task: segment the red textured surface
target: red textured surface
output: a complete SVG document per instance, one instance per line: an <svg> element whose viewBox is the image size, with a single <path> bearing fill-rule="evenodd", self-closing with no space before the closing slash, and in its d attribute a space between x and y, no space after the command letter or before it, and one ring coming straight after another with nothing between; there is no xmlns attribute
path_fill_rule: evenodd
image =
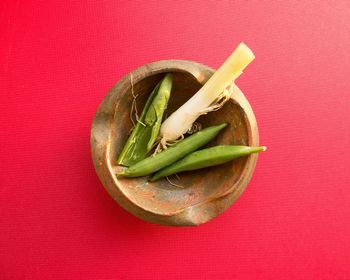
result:
<svg viewBox="0 0 350 280"><path fill-rule="evenodd" d="M4 1L0 2L0 120L1 124L0 143L0 279L343 279L350 279L350 81L350 1L134 1ZM124 211L107 195L94 172L89 149L89 131L94 112L107 91L124 75L143 64L160 59L190 59L215 67L220 65L240 41L247 43L258 57L238 82L254 109L259 124L261 143L268 146L268 151L260 156L255 174L245 193L231 209L208 224L191 228L174 228L157 226L141 221Z"/></svg>

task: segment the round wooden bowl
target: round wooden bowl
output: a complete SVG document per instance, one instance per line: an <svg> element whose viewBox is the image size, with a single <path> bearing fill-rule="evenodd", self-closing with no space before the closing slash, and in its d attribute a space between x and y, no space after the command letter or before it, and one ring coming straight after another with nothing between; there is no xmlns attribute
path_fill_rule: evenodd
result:
<svg viewBox="0 0 350 280"><path fill-rule="evenodd" d="M141 219L158 224L180 226L198 225L207 222L227 210L243 192L249 181L255 168L257 158L257 154L237 159L222 165L195 171L180 173L180 179L173 178L172 181L183 188L176 187L164 179L154 182L148 182L146 177L130 179L122 178L116 178L115 174L119 168L116 161L127 139L133 125L130 119L130 110L133 99L131 88L132 79L134 95L138 95L137 106L141 111L151 91L167 72L173 72L173 87L166 115L171 113L187 100L210 78L214 71L212 68L192 61L174 60L164 60L145 65L135 70L120 80L104 99L100 105L93 120L91 131L91 148L93 162L97 173L103 185L112 198L128 211ZM257 123L251 107L242 92L238 90L233 97L219 110L200 117L198 121L205 127L225 122L230 123L209 146L221 144L238 144L254 146L259 145Z"/></svg>

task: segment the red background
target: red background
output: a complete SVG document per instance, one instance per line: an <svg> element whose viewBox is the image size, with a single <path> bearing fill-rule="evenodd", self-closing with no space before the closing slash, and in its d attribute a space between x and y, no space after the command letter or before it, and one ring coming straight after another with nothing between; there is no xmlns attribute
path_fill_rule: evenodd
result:
<svg viewBox="0 0 350 280"><path fill-rule="evenodd" d="M0 142L0 279L308 279L350 279L350 74L350 1L99 1L9 1L0 2L0 121L1 125ZM257 57L238 82L253 107L259 124L261 143L268 146L268 151L260 156L255 174L244 195L227 212L204 226L185 228L164 227L143 222L121 209L106 193L95 174L90 157L89 136L91 122L97 107L107 92L124 74L146 63L162 59L191 59L217 68L241 40L251 47Z"/></svg>

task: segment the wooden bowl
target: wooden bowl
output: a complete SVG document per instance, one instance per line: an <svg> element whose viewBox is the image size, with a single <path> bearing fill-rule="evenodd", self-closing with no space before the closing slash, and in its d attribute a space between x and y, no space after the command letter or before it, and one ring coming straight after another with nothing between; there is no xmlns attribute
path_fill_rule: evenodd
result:
<svg viewBox="0 0 350 280"><path fill-rule="evenodd" d="M130 110L133 99L131 88L131 73L135 95L140 95L137 99L137 106L140 112L147 99L148 95L165 73L173 72L173 88L166 115L170 114L193 95L213 74L214 70L207 66L192 61L172 60L164 60L145 65L135 70L120 80L104 99L100 105L93 120L91 131L91 148L93 162L97 173L103 185L112 198L116 201L125 209L141 219L158 224L181 226L197 225L207 222L220 214L230 207L235 200L241 195L248 183L255 168L257 157L257 153L219 166L208 168L202 170L180 173L180 179L171 180L184 188L180 188L170 184L165 178L155 182L148 182L146 177L130 179L122 178L116 178L115 174L118 167L116 161L129 135L132 125L130 118ZM229 124L210 145L227 144L239 144L255 146L259 145L257 123L251 107L242 92L238 91L220 110L201 117L197 120L205 127L225 122Z"/></svg>

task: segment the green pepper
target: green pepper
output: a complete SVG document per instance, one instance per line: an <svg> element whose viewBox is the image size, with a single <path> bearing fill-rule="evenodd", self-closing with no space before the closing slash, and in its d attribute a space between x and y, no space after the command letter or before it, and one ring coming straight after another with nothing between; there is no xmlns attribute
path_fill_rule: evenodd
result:
<svg viewBox="0 0 350 280"><path fill-rule="evenodd" d="M168 73L161 82L159 82L150 95L138 121L126 143L117 161L118 164L130 166L145 158L147 154L152 148L158 136L160 127L164 112L166 110L172 87L172 74Z"/></svg>
<svg viewBox="0 0 350 280"><path fill-rule="evenodd" d="M218 135L221 130L227 126L225 122L224 124L209 127L195 133L167 149L154 156L148 157L116 175L127 177L137 177L149 175L169 165L182 158L188 154L200 148L208 143Z"/></svg>
<svg viewBox="0 0 350 280"><path fill-rule="evenodd" d="M258 152L265 151L267 147L259 147L239 146L221 145L197 151L189 154L180 160L162 169L156 173L151 177L150 181L155 181L163 177L167 176L184 171L189 171L217 165L222 164L236 158Z"/></svg>

